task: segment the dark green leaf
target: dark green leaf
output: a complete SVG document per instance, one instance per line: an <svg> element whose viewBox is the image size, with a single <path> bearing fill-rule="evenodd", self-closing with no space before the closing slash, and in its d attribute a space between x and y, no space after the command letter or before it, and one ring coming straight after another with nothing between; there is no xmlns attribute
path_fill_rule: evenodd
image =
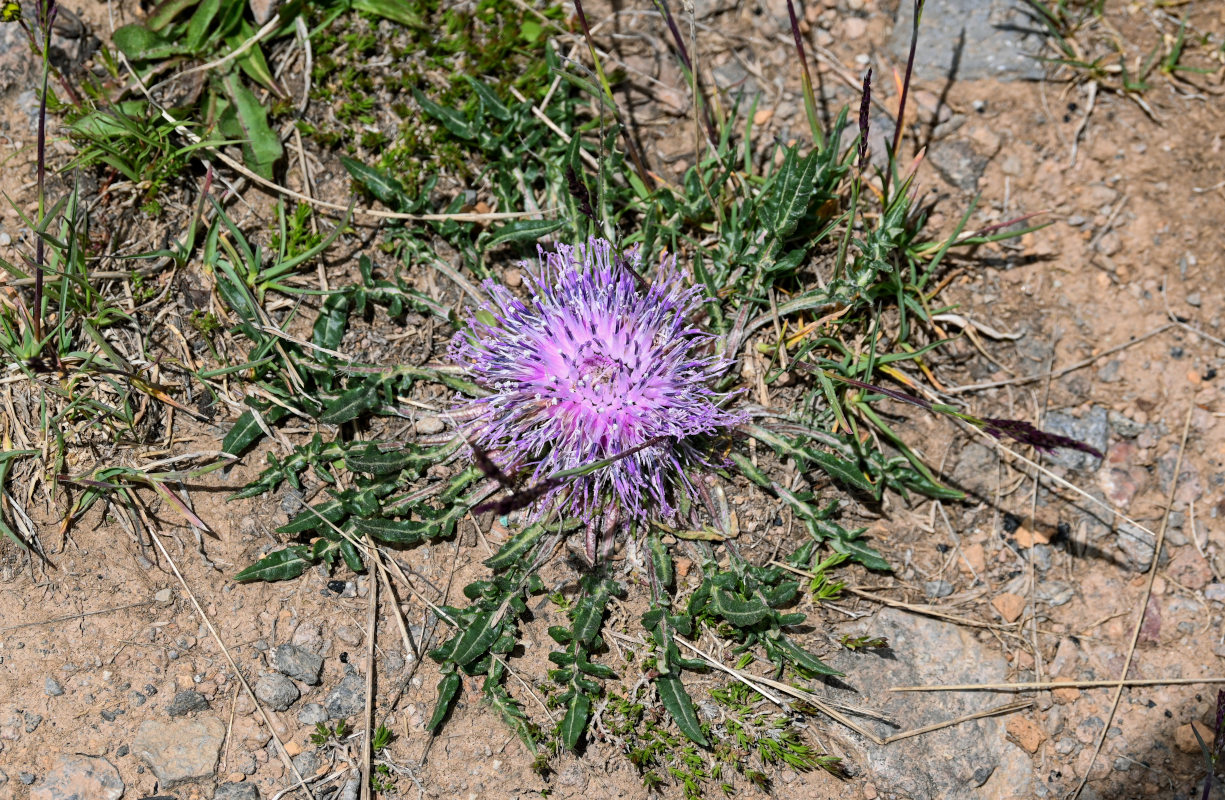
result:
<svg viewBox="0 0 1225 800"><path fill-rule="evenodd" d="M352 8L356 11L379 16L408 27L423 29L425 25L419 13L417 5L407 0L352 0Z"/></svg>
<svg viewBox="0 0 1225 800"><path fill-rule="evenodd" d="M692 741L703 746L709 745L699 726L694 706L679 677L672 675L660 675L654 681L662 703L681 731Z"/></svg>
<svg viewBox="0 0 1225 800"><path fill-rule="evenodd" d="M438 699L433 713L426 727L431 732L435 731L446 717L458 694L462 681L461 676L455 672L450 672L442 677L437 685L438 691Z"/></svg>
<svg viewBox="0 0 1225 800"><path fill-rule="evenodd" d="M512 116L510 110L501 101L491 87L477 79L467 75L463 75L480 100L484 112L502 121L509 121Z"/></svg>
<svg viewBox="0 0 1225 800"><path fill-rule="evenodd" d="M713 589L709 609L732 625L740 628L749 627L763 620L771 614L770 608L755 599L745 600L736 597L731 593L720 588Z"/></svg>
<svg viewBox="0 0 1225 800"><path fill-rule="evenodd" d="M340 424L354 419L378 404L380 382L376 380L369 380L345 392L330 403L318 418L320 422L326 424Z"/></svg>
<svg viewBox="0 0 1225 800"><path fill-rule="evenodd" d="M547 220L517 220L507 223L492 231L491 236L483 241L482 246L486 250L508 243L534 242L562 227L566 221L559 219Z"/></svg>
<svg viewBox="0 0 1225 800"><path fill-rule="evenodd" d="M245 138L243 145L244 159L248 167L266 180L273 180L273 167L284 153L279 139L269 126L266 111L251 91L246 87L235 73L231 73L223 79L227 93L233 105Z"/></svg>
<svg viewBox="0 0 1225 800"><path fill-rule="evenodd" d="M418 89L414 89L413 94L418 104L425 113L439 122L450 132L454 135L465 140L474 138L476 133L467 119L459 111L439 105L427 97Z"/></svg>
<svg viewBox="0 0 1225 800"><path fill-rule="evenodd" d="M485 561L484 565L497 572L505 569L526 555L534 546L544 532L545 527L543 522L538 522L523 529L508 540L495 555Z"/></svg>
<svg viewBox="0 0 1225 800"><path fill-rule="evenodd" d="M255 580L276 581L295 578L301 575L312 562L310 548L304 545L296 545L271 553L235 575L236 581L251 581Z"/></svg>
<svg viewBox="0 0 1225 800"><path fill-rule="evenodd" d="M350 303L348 297L342 293L337 293L328 297L314 323L312 337L312 342L317 346L331 350L337 349L342 342L348 320Z"/></svg>
<svg viewBox="0 0 1225 800"><path fill-rule="evenodd" d="M841 676L843 673L830 667L807 651L797 646L786 635L780 635L774 642L786 655L794 663L816 674L832 676Z"/></svg>
<svg viewBox="0 0 1225 800"><path fill-rule="evenodd" d="M224 438L221 449L225 453L235 456L240 456L263 436L263 430L255 419L255 410L247 409L241 416ZM265 423L270 426L277 422L289 412L280 406L273 405L264 410L261 415Z"/></svg>
<svg viewBox="0 0 1225 800"><path fill-rule="evenodd" d="M385 172L374 168L347 156L342 155L339 159L352 178L368 190L377 199L388 207L401 212L412 202L407 195L403 186L399 181Z"/></svg>
<svg viewBox="0 0 1225 800"><path fill-rule="evenodd" d="M446 659L461 666L469 664L488 652L489 648L498 636L501 621L494 623L494 611L478 613L468 626L453 640L454 644L445 650Z"/></svg>
<svg viewBox="0 0 1225 800"><path fill-rule="evenodd" d="M561 743L567 750L574 750L586 728L591 710L591 699L583 692L575 691L570 700L567 712L559 727L558 734Z"/></svg>
<svg viewBox="0 0 1225 800"><path fill-rule="evenodd" d="M333 498L303 511L294 516L289 522L277 529L278 533L292 534L305 532L327 527L325 520L334 524L340 522L349 513L344 504L341 500Z"/></svg>
<svg viewBox="0 0 1225 800"><path fill-rule="evenodd" d="M431 531L439 527L435 524L406 520L400 521L382 518L363 519L359 518L353 522L358 533L367 534L379 541L387 543L404 544L412 544L430 536Z"/></svg>
<svg viewBox="0 0 1225 800"><path fill-rule="evenodd" d="M134 23L117 28L111 37L115 45L128 59L139 62L163 59L180 54L184 51L181 46L165 39L153 31L138 23Z"/></svg>

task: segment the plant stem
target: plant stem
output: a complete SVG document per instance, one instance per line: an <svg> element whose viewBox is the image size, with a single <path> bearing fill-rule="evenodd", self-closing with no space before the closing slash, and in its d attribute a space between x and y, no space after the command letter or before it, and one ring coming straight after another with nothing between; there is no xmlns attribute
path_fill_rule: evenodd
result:
<svg viewBox="0 0 1225 800"><path fill-rule="evenodd" d="M914 0L912 31L906 68L899 103L899 111L889 158L889 167L885 172L883 179L883 190L882 195L887 203L891 175L896 167L896 159L899 151L905 120L905 110L917 46L919 26L925 0Z"/></svg>

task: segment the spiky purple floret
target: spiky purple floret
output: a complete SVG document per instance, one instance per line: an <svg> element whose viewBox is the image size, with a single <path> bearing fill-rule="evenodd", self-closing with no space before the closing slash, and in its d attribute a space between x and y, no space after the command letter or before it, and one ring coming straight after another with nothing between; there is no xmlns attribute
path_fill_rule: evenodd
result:
<svg viewBox="0 0 1225 800"><path fill-rule="evenodd" d="M451 360L467 368L473 380L493 394L470 402L482 410L466 430L475 445L491 453L502 470L538 485L553 474L617 456L660 436L659 441L586 475L576 476L551 487L534 505L538 512L552 509L603 527L645 520L653 514L673 519L680 496L697 497L685 469L711 466L717 461L704 451L702 437L743 421L741 416L719 407L725 397L711 390L710 383L729 367L728 360L707 352L711 337L686 321L704 297L698 288L682 288L673 257L664 258L654 283L640 287L640 256L635 248L619 257L608 240L593 238L583 246L557 245L554 252L539 248L540 264L524 263L526 302L491 280L484 285L492 300L471 316L468 330L457 334L451 345Z"/></svg>

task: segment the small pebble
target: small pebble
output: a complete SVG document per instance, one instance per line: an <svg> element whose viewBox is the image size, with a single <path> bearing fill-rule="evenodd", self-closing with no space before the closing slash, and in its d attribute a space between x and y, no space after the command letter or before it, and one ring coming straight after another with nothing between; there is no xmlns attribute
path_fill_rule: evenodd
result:
<svg viewBox="0 0 1225 800"><path fill-rule="evenodd" d="M154 598L155 602L163 606L168 605L172 602L173 596L172 590L168 588L164 588L155 593Z"/></svg>
<svg viewBox="0 0 1225 800"><path fill-rule="evenodd" d="M33 784L37 777L33 773L27 772L21 772L19 775L19 779L23 784L28 786Z"/></svg>
<svg viewBox="0 0 1225 800"><path fill-rule="evenodd" d="M0 233L0 246L7 246L11 245L12 241L11 236L7 233Z"/></svg>
<svg viewBox="0 0 1225 800"><path fill-rule="evenodd" d="M64 688L60 682L53 677L47 677L44 682L44 693L49 696L60 696L64 694Z"/></svg>
<svg viewBox="0 0 1225 800"><path fill-rule="evenodd" d="M130 751L129 745L125 744L118 747L116 751L116 757L123 757L127 755Z"/></svg>

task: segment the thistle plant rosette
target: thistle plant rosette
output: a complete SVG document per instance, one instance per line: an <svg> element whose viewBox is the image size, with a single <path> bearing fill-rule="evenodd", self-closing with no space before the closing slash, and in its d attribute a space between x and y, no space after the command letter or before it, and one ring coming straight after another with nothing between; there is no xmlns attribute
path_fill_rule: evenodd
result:
<svg viewBox="0 0 1225 800"><path fill-rule="evenodd" d="M586 554L594 561L598 542L610 542L617 531L632 523L644 523L653 515L675 520L679 507L700 497L688 474L717 466L722 461L710 452L710 436L744 421L744 416L722 407L730 397L711 390L710 383L730 366L731 361L711 352L712 335L693 326L688 317L704 301L701 289L682 287L674 256L663 257L653 282L643 287L636 247L619 256L610 242L594 237L584 245L559 245L551 252L539 247L539 265L524 261L526 302L493 280L484 283L491 300L470 316L468 329L455 335L449 356L492 394L472 401L466 411L475 414L464 433L506 473L522 475L545 491L531 506L535 518L554 510L587 523ZM594 470L559 481L550 477L610 459L616 459Z"/></svg>

